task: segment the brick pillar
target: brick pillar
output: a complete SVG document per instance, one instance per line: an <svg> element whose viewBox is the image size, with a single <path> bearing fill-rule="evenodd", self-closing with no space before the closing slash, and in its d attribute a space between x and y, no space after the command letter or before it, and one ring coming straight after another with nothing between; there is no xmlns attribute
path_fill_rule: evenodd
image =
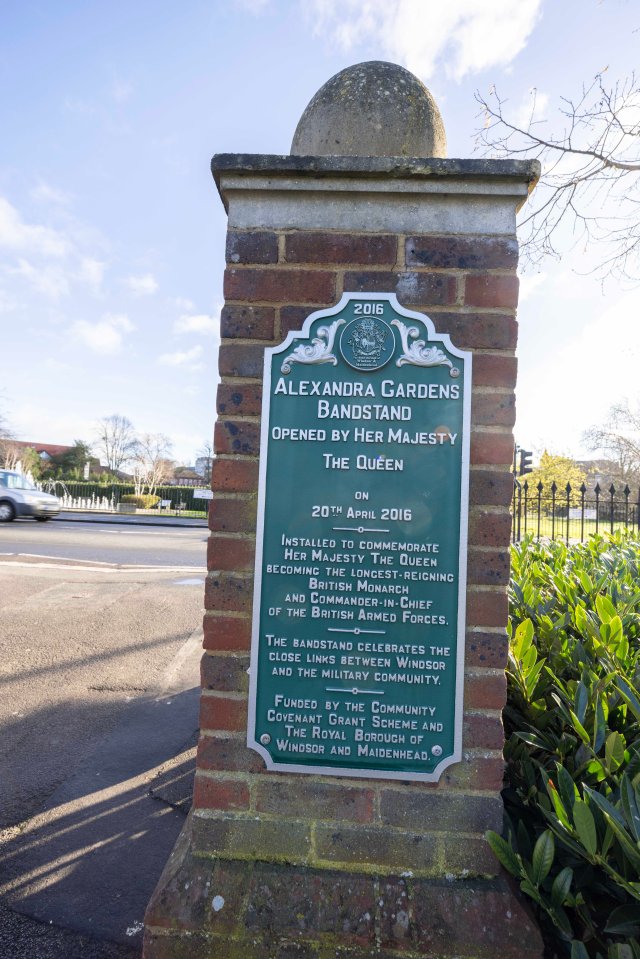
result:
<svg viewBox="0 0 640 959"><path fill-rule="evenodd" d="M522 161L218 155L211 165L229 220L213 480L202 669L201 728L193 809L146 913L145 959L291 959L295 957L463 957L467 959L533 959L542 953L539 934L501 872L483 836L502 825L503 732L500 715L505 702L506 629L513 443L517 290L515 214L535 180L536 164ZM245 746L264 347L279 344L315 310L332 306L348 291L395 293L402 306L425 313L456 347L473 352L473 375L463 758L446 769L437 784L268 772L260 756Z"/></svg>

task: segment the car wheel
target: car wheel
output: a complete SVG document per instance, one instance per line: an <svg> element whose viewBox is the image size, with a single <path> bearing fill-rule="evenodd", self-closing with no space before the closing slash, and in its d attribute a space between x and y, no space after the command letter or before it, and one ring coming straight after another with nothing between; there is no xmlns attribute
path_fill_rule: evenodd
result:
<svg viewBox="0 0 640 959"><path fill-rule="evenodd" d="M46 522L50 520L52 518L49 516L38 516L34 517L34 519L39 522Z"/></svg>
<svg viewBox="0 0 640 959"><path fill-rule="evenodd" d="M15 519L15 510L13 506L10 502L6 501L0 501L0 522L9 522Z"/></svg>

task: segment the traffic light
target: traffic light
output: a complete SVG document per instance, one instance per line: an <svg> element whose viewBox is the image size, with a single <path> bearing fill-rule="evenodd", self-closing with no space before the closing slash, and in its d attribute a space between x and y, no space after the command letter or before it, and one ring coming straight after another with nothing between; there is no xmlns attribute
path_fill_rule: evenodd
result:
<svg viewBox="0 0 640 959"><path fill-rule="evenodd" d="M519 453L519 465L518 474L521 476L532 472L533 469L532 464L532 452L520 448Z"/></svg>

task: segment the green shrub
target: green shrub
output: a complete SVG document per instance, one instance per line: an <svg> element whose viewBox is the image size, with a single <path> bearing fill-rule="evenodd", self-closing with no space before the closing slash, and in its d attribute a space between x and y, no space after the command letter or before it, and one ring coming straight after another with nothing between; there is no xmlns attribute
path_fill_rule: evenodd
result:
<svg viewBox="0 0 640 959"><path fill-rule="evenodd" d="M128 503L136 506L136 508L145 509L150 509L156 506L160 500L160 496L146 494L142 495L128 494L124 494L119 501L124 504Z"/></svg>
<svg viewBox="0 0 640 959"><path fill-rule="evenodd" d="M508 699L505 715L507 774L504 796L507 815L506 839L489 832L488 839L498 859L520 882L520 887L538 906L549 946L556 954L578 959L640 959L640 632L640 545L620 536L593 537L588 543L570 547L557 542L541 543L526 541L514 548L510 601Z"/></svg>

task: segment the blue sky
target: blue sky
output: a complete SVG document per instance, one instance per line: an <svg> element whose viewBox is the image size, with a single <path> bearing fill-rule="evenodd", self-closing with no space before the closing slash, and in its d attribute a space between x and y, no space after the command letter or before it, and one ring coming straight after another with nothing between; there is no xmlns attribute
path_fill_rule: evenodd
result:
<svg viewBox="0 0 640 959"><path fill-rule="evenodd" d="M637 66L640 10L631 0L185 0L5 0L0 6L0 323L0 410L19 439L56 443L94 439L96 420L116 412L127 416L139 431L170 435L176 460L190 463L213 432L218 330L224 260L225 215L209 172L210 157L217 152L288 153L299 115L318 88L341 68L367 59L396 60L420 76L435 95L443 114L451 156L473 156L479 119L473 92L495 86L517 111L525 111L534 86L551 126L561 95L576 96L582 84L607 66L611 82ZM521 295L517 440L525 447L581 454L581 431L602 419L616 398L637 395L640 293L584 274L590 262L579 249L524 275Z"/></svg>

